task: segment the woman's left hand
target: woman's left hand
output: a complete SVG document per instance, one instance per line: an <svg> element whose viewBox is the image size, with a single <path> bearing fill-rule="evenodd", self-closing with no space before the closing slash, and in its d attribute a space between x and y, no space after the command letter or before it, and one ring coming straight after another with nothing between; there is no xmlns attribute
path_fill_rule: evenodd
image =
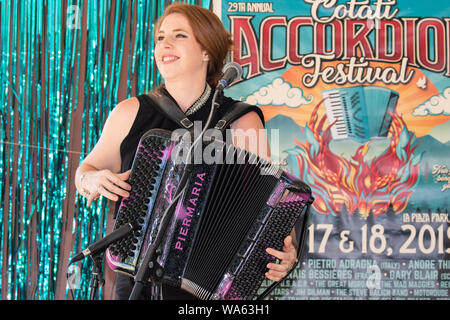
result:
<svg viewBox="0 0 450 320"><path fill-rule="evenodd" d="M284 241L283 251L279 251L272 248L267 248L266 252L279 259L281 263L269 263L267 266L269 270L265 275L268 279L275 281L279 281L286 276L288 272L292 269L295 264L297 260L297 251L292 242L292 236L287 236Z"/></svg>

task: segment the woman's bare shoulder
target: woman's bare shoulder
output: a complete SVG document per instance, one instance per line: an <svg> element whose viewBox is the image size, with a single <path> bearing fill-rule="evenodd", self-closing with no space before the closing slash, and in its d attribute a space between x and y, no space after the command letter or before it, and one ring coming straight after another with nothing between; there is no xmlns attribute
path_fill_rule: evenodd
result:
<svg viewBox="0 0 450 320"><path fill-rule="evenodd" d="M100 137L93 149L87 156L84 161L94 167L100 169L107 168L117 173L120 168L121 161L120 156L120 145L130 130L136 117L139 107L139 100L135 97L131 97L120 102L115 106L109 114L104 126Z"/></svg>
<svg viewBox="0 0 450 320"><path fill-rule="evenodd" d="M110 137L117 141L122 141L128 133L131 128L136 117L139 109L140 102L136 97L132 97L121 101L115 106L109 114L104 127L102 135L106 138Z"/></svg>
<svg viewBox="0 0 450 320"><path fill-rule="evenodd" d="M139 108L140 103L137 97L131 97L121 101L113 108L112 113L120 113L121 116L125 116L127 115L131 116L135 116Z"/></svg>
<svg viewBox="0 0 450 320"><path fill-rule="evenodd" d="M132 97L121 101L115 106L109 114L105 124L105 126L109 126L121 128L129 128L131 127L138 112L140 103L136 97Z"/></svg>
<svg viewBox="0 0 450 320"><path fill-rule="evenodd" d="M253 129L255 130L264 129L264 127L261 120L259 116L256 112L252 111L244 115L236 120L231 124L231 128L234 129L240 129L244 130Z"/></svg>

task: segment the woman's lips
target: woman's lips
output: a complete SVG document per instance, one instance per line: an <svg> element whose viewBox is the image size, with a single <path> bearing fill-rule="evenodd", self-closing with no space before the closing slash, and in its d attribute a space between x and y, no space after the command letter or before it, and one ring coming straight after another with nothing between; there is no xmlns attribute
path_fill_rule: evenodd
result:
<svg viewBox="0 0 450 320"><path fill-rule="evenodd" d="M169 55L165 56L163 56L162 59L161 58L163 64L168 64L173 62L179 59L177 56Z"/></svg>

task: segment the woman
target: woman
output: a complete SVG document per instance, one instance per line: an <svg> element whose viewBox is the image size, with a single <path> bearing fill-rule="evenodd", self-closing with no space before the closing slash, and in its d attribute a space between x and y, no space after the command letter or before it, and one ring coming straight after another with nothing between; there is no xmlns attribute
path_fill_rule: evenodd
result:
<svg viewBox="0 0 450 320"><path fill-rule="evenodd" d="M211 104L213 91L220 77L225 59L232 45L231 36L224 28L218 17L208 10L198 6L182 4L171 4L155 26L155 58L157 66L164 80L164 84L157 89L161 93L171 98L192 122L197 121L205 122L209 114ZM117 201L122 197L128 197L131 187L127 182L139 139L147 131L153 128L159 128L173 131L179 127L176 123L166 117L155 109L146 94L121 101L111 112L106 122L99 140L93 149L83 161L76 172L76 186L78 191L88 199L88 207L98 196L103 196L113 201ZM268 248L267 252L281 260L280 264L269 263L266 275L269 280L280 281L294 265L296 258L296 251L290 236L285 239L283 252ZM231 124L231 129L256 130L263 129L263 116L259 108L255 107ZM128 299L133 285L133 279L117 273L116 284L116 299ZM164 299L188 299L194 297L183 291L164 285L163 290ZM232 99L225 97L213 123L219 119L225 108L235 103ZM248 150L252 146L244 145Z"/></svg>

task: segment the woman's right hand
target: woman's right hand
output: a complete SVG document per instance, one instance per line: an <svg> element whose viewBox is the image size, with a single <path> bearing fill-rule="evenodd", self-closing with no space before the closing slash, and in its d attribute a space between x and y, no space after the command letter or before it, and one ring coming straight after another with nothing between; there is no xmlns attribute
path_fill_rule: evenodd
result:
<svg viewBox="0 0 450 320"><path fill-rule="evenodd" d="M131 186L125 181L129 178L131 170L118 174L114 173L107 169L102 170L86 172L81 182L84 190L88 199L87 204L89 208L93 201L102 195L111 200L112 201L117 201L120 196L125 198L130 196L128 190L131 190Z"/></svg>

